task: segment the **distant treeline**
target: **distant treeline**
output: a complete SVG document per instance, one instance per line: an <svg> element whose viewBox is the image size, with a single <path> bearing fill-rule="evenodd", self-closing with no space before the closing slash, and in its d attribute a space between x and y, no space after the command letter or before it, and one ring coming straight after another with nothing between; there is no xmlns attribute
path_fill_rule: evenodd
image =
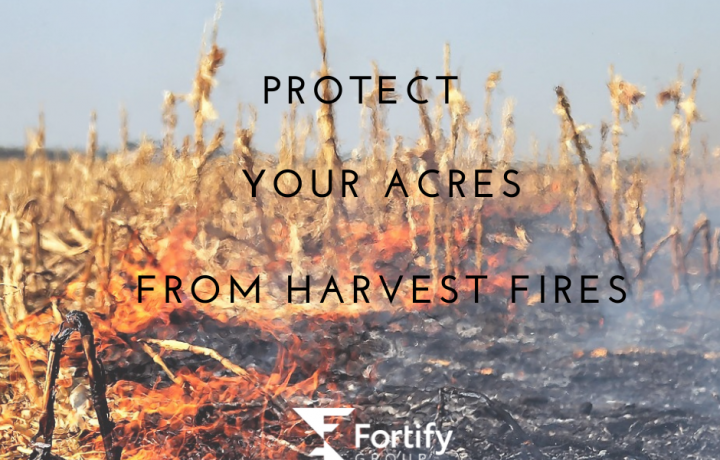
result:
<svg viewBox="0 0 720 460"><path fill-rule="evenodd" d="M655 166L663 167L663 160L655 161L645 158L639 159L634 157L619 160L618 164L621 169L627 172L633 172L638 166L641 171L646 171ZM21 147L0 147L0 160L15 159L21 159L25 158L25 149ZM82 152L78 149L70 149L52 148L46 150L47 157L54 160L65 161L70 158L70 152ZM517 167L533 169L535 165L531 162L526 160L515 163ZM273 156L276 160L276 154L263 154L257 151L255 155L261 155L265 161L273 162ZM107 158L109 152L107 148L100 148L97 153L97 158ZM221 147L213 154L216 156L225 156L229 154L225 149ZM340 154L341 159L345 162L351 162L351 153ZM138 148L139 144L134 142L129 142L127 148L131 152ZM156 155L154 159L157 162L162 162L162 156ZM542 159L539 164L541 166L547 165ZM160 144L156 142L156 148L160 148ZM594 164L596 168L599 166Z"/></svg>
<svg viewBox="0 0 720 460"><path fill-rule="evenodd" d="M11 159L21 159L25 157L25 149L21 147L0 147L0 160ZM47 157L51 159L66 160L69 158L69 151L62 149L46 149L46 153Z"/></svg>
<svg viewBox="0 0 720 460"><path fill-rule="evenodd" d="M0 147L0 160L13 159L21 159L25 157L25 149L22 147ZM45 150L46 155L49 159L58 160L68 160L70 157L70 152L71 150L59 148L49 148ZM107 155L107 149L100 149L97 153L98 158L105 158ZM80 150L72 150L76 152Z"/></svg>

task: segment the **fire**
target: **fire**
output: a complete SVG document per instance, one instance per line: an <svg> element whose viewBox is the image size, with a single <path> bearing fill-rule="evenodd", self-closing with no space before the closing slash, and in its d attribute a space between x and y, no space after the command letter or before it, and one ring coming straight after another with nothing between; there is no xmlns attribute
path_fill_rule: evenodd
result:
<svg viewBox="0 0 720 460"><path fill-rule="evenodd" d="M285 410L287 399L312 397L322 385L327 393L321 397L343 403L343 398L332 393L334 386L325 380L335 358L335 351L320 344L315 350L292 331L291 325L299 318L307 318L311 327L332 322L350 323L361 314L373 310L418 309L407 286L398 288L396 303L344 304L293 304L274 297L261 308L248 302L233 307L224 298L208 304L198 304L182 291L180 303L171 296L169 303L162 292L143 292L143 302L138 302L138 276L153 276L159 279L171 274L185 280L201 273L201 258L194 242L198 237L198 228L193 218L185 218L164 237L145 242L132 232L126 250L118 254L119 264L112 271L105 289L113 301L108 315L92 317L98 336L102 338L101 353L113 362L151 348L156 362L161 362L174 377L172 382L157 380L148 384L120 379L110 386L108 392L111 412L119 424L115 431L127 441L123 459L140 460L162 458L182 458L190 453L205 453L203 458L215 458L211 448L220 436L233 442L233 449L248 456L261 455L267 458L295 458L307 448L271 440L291 437L302 438L297 418ZM246 324L261 331L279 344L274 368L268 372L258 368L242 369L223 356L170 340L178 332L172 318L177 315L190 320L204 315L224 325ZM408 251L410 228L398 225L382 233L373 227L361 225L352 229L340 227L341 234L352 245L370 244L373 251L391 266L397 255ZM51 310L19 325L20 331L46 341L57 323ZM189 367L172 368L168 361L176 353L207 354L216 360L193 369ZM277 268L268 260L265 268L250 263L229 265L247 283L252 273L268 273ZM348 281L354 265L350 253L337 252L338 279ZM82 280L68 284L66 298L81 302L85 286ZM489 271L502 269L508 251L502 248L498 254L488 254ZM482 293L509 290L508 283L479 284ZM362 269L367 276L384 274L387 270L364 261ZM475 289L475 280L464 280L457 285L459 292L470 293ZM259 433L267 433L268 439L258 444L248 442ZM430 362L440 366L449 366L451 361L438 359ZM147 337L144 348L137 345L137 335ZM309 353L317 356L312 367L304 357ZM481 368L480 375L493 375L493 368ZM367 368L366 378L375 379L372 368ZM95 441L95 449L102 450L100 438Z"/></svg>
<svg viewBox="0 0 720 460"><path fill-rule="evenodd" d="M598 348L592 351L591 350L590 356L593 358L603 358L607 357L608 353L608 352L607 348Z"/></svg>
<svg viewBox="0 0 720 460"><path fill-rule="evenodd" d="M8 373L22 376L15 393L27 393L11 411L0 408L0 433L21 422L49 430L48 403L57 399L59 425L89 419L79 436L63 425L56 440L66 455L94 457L107 448L107 430L118 436L126 459L305 458L321 442L291 409L297 405L351 406L357 387L382 388L391 358L412 356L418 343L444 330L470 351L484 348L491 357L522 343L521 353L539 350L540 336L548 331L555 343L561 342L545 304L545 272L555 272L557 259L541 260L533 249L556 256L555 240L565 238L574 272L607 263L609 253L587 251L596 242L611 245L614 264L628 283L649 284L647 263L670 240L676 288L695 251L702 251L707 285L716 282L719 231L712 241L710 219L699 220L693 233L684 236L685 175L692 123L698 120L693 96L681 103L677 93L673 157L671 230L655 246L645 235L645 205L635 177L624 201L620 188L629 182L619 167L620 110L612 130L611 179L595 173L586 158L585 126L576 125L562 87L556 88L561 119L560 164L532 169L518 181L478 182L478 174L494 174L512 165L515 136L511 103L503 115L503 137L493 131L491 94L501 75L494 72L486 85L486 115L475 123L466 118L470 108L458 87L448 88L450 120L419 105L422 136L415 145L403 145L400 137L391 145L376 92L360 100L371 118L368 158L342 161L332 105L321 105L314 127L298 122L294 105L284 120L278 157L263 157L252 142L256 118L240 116L230 150L223 123L207 143L203 136L216 114L209 100L226 53L216 44L216 26L209 49L203 49L190 93L166 93L163 110L164 136L161 149L148 140L129 153L126 130L121 151L106 158L97 157L97 134L94 115L87 155L54 164L45 155L44 125L37 133L23 165L5 176L0 201L0 232L6 239L1 259L4 334L1 338L17 362ZM466 376L455 350L440 349L440 353L418 358L425 372L444 372L442 385L457 385ZM534 376L517 367L525 361L512 359L507 372L494 361L472 360L473 378L523 381ZM245 288L260 279L264 286L262 302L244 295L235 301L225 289L214 298L211 283L193 284L198 278L235 279ZM88 315L95 332L58 342L56 333L69 309ZM298 197L275 193L292 187L293 167L305 176L317 171L327 196L309 192L308 181ZM179 145L175 142L179 100L191 105L195 135ZM106 392L93 387L92 402L110 406L87 415L79 376L110 382ZM331 185L344 179L347 165L365 174L359 199L340 196L345 188ZM606 326L596 311L571 325L573 342ZM572 359L602 359L653 350L600 348L572 352ZM42 418L27 402L37 402L37 364L47 362L48 376ZM494 169L475 170L476 196L452 195L462 187L452 179L477 167ZM330 77L321 8L316 8L316 23L323 61L320 75ZM141 288L140 279L161 282L171 277L177 281L175 294ZM288 297L284 288L309 276L316 281L305 296ZM463 309L470 306L498 321L477 326ZM652 306L662 313L666 292L648 285ZM639 93L628 99L613 89L613 101L631 112ZM515 302L514 274L527 280L520 304ZM404 186L383 197L389 177L397 177ZM308 138L318 145L318 157L309 161L305 157ZM358 274L368 282L367 298L357 297ZM532 191L528 200L502 200L520 194L520 183ZM603 199L606 178L613 192L609 214ZM554 275L555 295L572 302ZM512 339L491 351L494 334ZM675 334L687 334L696 328L673 324ZM644 312L628 309L625 315L636 322ZM98 356L104 363L82 363L82 356ZM605 227L595 231L597 207ZM446 75L450 75L450 51L446 48ZM484 184L491 194L478 194L476 186ZM461 302L451 301L443 300L452 291ZM511 425L515 442L522 431ZM578 155L582 171L569 158ZM421 184L442 193L427 194ZM15 429L24 444L30 437ZM704 359L719 359L709 351Z"/></svg>
<svg viewBox="0 0 720 460"><path fill-rule="evenodd" d="M657 308L661 307L664 303L664 301L665 301L663 292L660 290L655 290L653 293L653 300L652 304L653 308Z"/></svg>

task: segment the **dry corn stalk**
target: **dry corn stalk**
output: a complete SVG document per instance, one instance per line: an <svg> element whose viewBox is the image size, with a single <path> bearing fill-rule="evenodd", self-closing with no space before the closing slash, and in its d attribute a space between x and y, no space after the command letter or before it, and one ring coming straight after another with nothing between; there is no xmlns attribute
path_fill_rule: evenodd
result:
<svg viewBox="0 0 720 460"><path fill-rule="evenodd" d="M673 104L674 110L671 122L674 138L670 154L670 166L668 208L670 224L674 226L676 219L675 213L677 180L681 138L682 134L682 121L680 111L680 102L683 97L682 88L683 84L682 77L682 66L678 70L678 78L658 94L656 99L658 108L659 108L669 103Z"/></svg>
<svg viewBox="0 0 720 460"><path fill-rule="evenodd" d="M27 140L25 150L26 156L29 158L34 158L37 154L44 155L45 151L45 140L46 136L45 129L45 116L43 111L39 112L38 128L34 130L29 128L26 133Z"/></svg>
<svg viewBox="0 0 720 460"><path fill-rule="evenodd" d="M711 259L712 245L710 233L710 222L705 214L700 214L689 236L687 244L683 251L682 257L686 259L689 255L698 236L701 238L700 243L702 245L703 265L705 272L707 281L710 283L713 275L712 268L712 263Z"/></svg>
<svg viewBox="0 0 720 460"><path fill-rule="evenodd" d="M124 106L121 106L120 111L120 153L126 153L128 148L129 139L128 116L127 111Z"/></svg>
<svg viewBox="0 0 720 460"><path fill-rule="evenodd" d="M106 460L119 460L122 454L123 446L116 445L113 433L116 424L111 420L106 394L106 374L103 366L97 355L94 332L87 313L79 311L70 311L62 322L56 334L52 334L48 350L48 355L46 373L46 386L43 397L43 412L40 418L38 430L35 436L31 439L33 448L30 460L54 459L58 458L51 453L56 422L54 404L57 389L56 385L63 352L63 346L74 332L79 332L81 339L82 346L87 362L87 371L90 390L90 399L94 407L103 443Z"/></svg>
<svg viewBox="0 0 720 460"><path fill-rule="evenodd" d="M448 95L440 95L447 100L448 113L450 117L451 133L450 140L450 144L445 150L440 162L440 170L442 174L449 169L448 165L455 161L457 147L460 142L461 131L465 129L466 117L470 113L470 108L465 98L453 80L448 80ZM451 76L450 63L450 46L447 42L444 49L444 70L446 78Z"/></svg>
<svg viewBox="0 0 720 460"><path fill-rule="evenodd" d="M225 368L242 378L255 387L266 397L276 403L284 404L284 401L276 395L270 393L247 371L221 355L215 350L209 348L198 346L175 340L142 339L141 343L145 342L149 344L153 344L170 351L189 352L200 355L204 355L217 361Z"/></svg>
<svg viewBox="0 0 720 460"><path fill-rule="evenodd" d="M486 80L485 87L484 118L484 128L481 133L481 125L478 126L478 130L476 134L478 140L470 143L477 144L481 157L481 167L485 169L489 168L491 164L492 153L491 148L491 140L493 136L491 115L492 103L492 93L497 86L501 79L501 71L496 71L489 74ZM482 214L485 200L483 197L476 199L477 203L473 212L475 219L475 234L476 242L475 265L478 270L482 270L484 257L483 250L483 238L484 230Z"/></svg>
<svg viewBox="0 0 720 460"><path fill-rule="evenodd" d="M674 138L670 154L670 170L669 181L668 212L670 227L670 232L673 236L673 243L671 249L672 260L674 271L673 286L676 291L679 289L680 281L680 263L679 251L680 243L676 240L680 234L681 227L677 225L678 221L676 210L679 163L681 154L682 122L680 107L680 102L683 97L682 88L683 84L682 79L682 67L678 67L678 78L657 95L657 106L661 107L666 104L671 102L674 106L674 111L671 120L671 126L674 134Z"/></svg>
<svg viewBox="0 0 720 460"><path fill-rule="evenodd" d="M206 120L213 120L217 119L217 114L210 100L212 90L216 84L215 76L219 68L223 64L226 52L217 45L218 22L222 11L219 3L213 23L213 30L211 36L211 44L209 50L205 51L205 45L204 38L201 48L199 61L191 92L183 97L189 103L194 113L194 133L195 155L200 156L207 150L204 140L204 126Z"/></svg>
<svg viewBox="0 0 720 460"><path fill-rule="evenodd" d="M205 148L205 151L200 154L199 158L195 158L192 160L195 167L194 177L195 183L194 196L196 204L199 202L200 190L202 182L203 173L211 156L221 148L225 135L224 126L220 125L211 140Z"/></svg>
<svg viewBox="0 0 720 460"><path fill-rule="evenodd" d="M575 130L581 133L583 143L587 143L582 133L587 129L586 125L573 126L566 115L564 109L558 100L558 105L554 112L560 116L561 132L558 151L559 151L559 168L562 173L561 182L561 188L566 191L569 206L570 234L571 243L570 254L570 266L574 268L577 267L579 246L578 227L578 197L579 181L570 154L573 148Z"/></svg>
<svg viewBox="0 0 720 460"><path fill-rule="evenodd" d="M543 168L541 164L540 157L540 149L538 140L533 136L530 143L531 145L530 149L531 149L533 161L533 175L534 181L535 191L539 193L544 191L545 187L545 175L543 172Z"/></svg>
<svg viewBox="0 0 720 460"><path fill-rule="evenodd" d="M450 142L443 151L439 164L439 169L441 176L446 177L450 169L455 169L458 144L462 143L460 137L466 125L466 117L470 110L465 98L453 80L448 80L448 95L442 95L447 97L451 131ZM442 199L443 222L444 226L443 233L445 259L444 264L445 273L455 272L453 251L458 247L454 240L453 220L455 203L443 194L437 199ZM450 46L447 42L444 49L444 68L445 76L451 76L450 63ZM436 272L434 275L434 285L437 286L438 281ZM439 192L439 183L435 185Z"/></svg>
<svg viewBox="0 0 720 460"><path fill-rule="evenodd" d="M280 142L278 170L296 169L304 156L307 141L312 129L312 118L297 120L297 104L292 104L289 114L283 117L282 133ZM284 218L287 224L289 233L288 253L294 277L301 277L304 273L303 264L304 252L299 223L301 206L299 197L288 198L289 204L280 208L284 213ZM284 175L281 181L285 189L290 189L292 179Z"/></svg>
<svg viewBox="0 0 720 460"><path fill-rule="evenodd" d="M415 150L424 164L425 169L438 169L436 158L436 153L440 136L439 132L435 130L427 108L427 104L418 104L420 123L423 135ZM431 198L428 207L429 245L430 265L436 267L436 251L434 204ZM410 224L412 233L412 247L417 248L416 235L416 227L412 212L413 205L422 203L423 199L419 197L417 191L412 191L412 199L408 198L405 202L407 219ZM398 140L392 161L403 177L407 178L411 171L409 161L405 162L398 154L402 150ZM425 100L427 96L422 81L418 80L416 87L417 100ZM416 69L415 76L420 76L420 71ZM442 115L442 109L437 114Z"/></svg>
<svg viewBox="0 0 720 460"><path fill-rule="evenodd" d="M642 266L646 254L645 231L645 220L646 208L644 202L644 187L640 162L638 162L635 167L632 177L631 185L626 193L625 202L626 202L625 219L626 233L630 235L634 238L638 252L637 258L638 262L638 268ZM640 295L642 288L642 279L638 279L638 295Z"/></svg>
<svg viewBox="0 0 720 460"><path fill-rule="evenodd" d="M86 150L86 154L88 165L92 166L94 163L96 158L98 145L97 124L97 115L95 111L92 111L90 119L90 126L88 132L88 138Z"/></svg>
<svg viewBox="0 0 720 460"><path fill-rule="evenodd" d="M718 277L720 268L720 228L716 228L713 233L711 240L710 260L711 274L711 288L714 292Z"/></svg>
<svg viewBox="0 0 720 460"><path fill-rule="evenodd" d="M151 348L148 344L144 342L139 342L142 348L153 360L157 364L158 364L168 377L171 380L176 384L182 386L183 380L175 375L167 366L162 357Z"/></svg>
<svg viewBox="0 0 720 460"><path fill-rule="evenodd" d="M242 119L242 111L239 107L238 120L236 126L236 138L233 147L234 153L238 158L240 164L244 165L245 170L254 184L257 180L254 171L254 152L251 146L252 139L255 131L257 112L251 107L251 119L248 129L243 128ZM265 252L270 258L274 257L275 251L275 246L269 236L271 232L265 216L265 207L259 191L254 198L255 208L255 212L258 218L265 247Z"/></svg>
<svg viewBox="0 0 720 460"><path fill-rule="evenodd" d="M324 201L324 213L321 224L320 229L325 235L326 247L326 255L334 266L335 255L333 247L339 240L337 233L337 220L336 210L340 212L341 216L347 220L347 214L341 194L340 184L342 164L338 151L333 104L322 103L317 113L318 140L320 148L318 154L318 164L322 170L332 171L332 192ZM319 78L329 77L325 30L322 0L317 0L313 5L317 32L322 58L322 63ZM329 101L334 99L329 79L324 79L321 85L322 100ZM324 179L319 181L319 187L331 187Z"/></svg>
<svg viewBox="0 0 720 460"><path fill-rule="evenodd" d="M493 136L491 115L492 107L492 93L497 86L501 79L501 71L495 71L490 74L486 80L485 87L484 118L485 127L480 148L483 158L483 167L489 166L492 155L490 142Z"/></svg>
<svg viewBox="0 0 720 460"><path fill-rule="evenodd" d="M608 85L613 114L612 139L613 154L611 164L611 179L612 197L611 226L613 236L618 245L621 239L622 203L622 178L619 166L620 150L620 136L623 132L621 122L632 120L634 107L640 103L645 94L638 89L638 87L623 80L620 75L614 73L614 66L610 66L610 81Z"/></svg>
<svg viewBox="0 0 720 460"><path fill-rule="evenodd" d="M499 150L498 167L500 170L504 170L513 162L515 143L516 141L514 117L513 113L515 102L513 98L508 98L503 109L502 124L502 136Z"/></svg>
<svg viewBox="0 0 720 460"><path fill-rule="evenodd" d="M439 269L437 259L436 213L435 206L435 198L428 198L429 202L428 211L428 226L429 262L431 270L433 286L432 293L432 297L434 301L437 283L439 276ZM429 190L429 193L435 193L435 188Z"/></svg>
<svg viewBox="0 0 720 460"><path fill-rule="evenodd" d="M387 143L389 136L386 126L387 105L379 103L380 74L377 63L373 62L373 73L375 83L372 90L365 94L363 100L363 111L368 110L370 114L370 137L371 153L366 163L366 169L370 177L373 193L371 204L376 224L381 227L385 222L385 214L383 182L387 174ZM397 100L398 96L394 93L383 95L384 100Z"/></svg>
<svg viewBox="0 0 720 460"><path fill-rule="evenodd" d="M566 96L562 87L558 86L555 91L558 99L558 103L556 107L556 112L560 114L567 120L571 129L573 143L576 152L580 159L589 184L593 192L596 204L612 247L614 256L621 275L624 279L627 287L628 293L632 293L631 281L628 277L627 271L623 262L620 247L618 243L613 236L610 220L604 205L599 187L594 173L585 153L585 149L587 146L587 141L581 131L577 128L571 113L570 103Z"/></svg>
<svg viewBox="0 0 720 460"><path fill-rule="evenodd" d="M14 330L14 325L5 307L5 300L0 298L0 315L4 324L4 328L9 340L12 353L25 379L32 403L38 403L40 396L40 391L36 384L31 364L26 354L22 344L18 339ZM18 287L2 284L5 292L12 289L18 290Z"/></svg>
<svg viewBox="0 0 720 460"><path fill-rule="evenodd" d="M283 114L279 152L279 157L278 170L294 169L297 161L296 141L297 123L297 103L294 102L291 106L289 113ZM289 178L282 177L286 185L289 181Z"/></svg>
<svg viewBox="0 0 720 460"><path fill-rule="evenodd" d="M164 95L163 108L163 122L164 126L163 147L163 152L165 160L170 166L174 163L176 151L175 144L175 132L178 120L176 111L177 97L172 92L166 91Z"/></svg>
<svg viewBox="0 0 720 460"><path fill-rule="evenodd" d="M698 113L695 101L697 92L697 85L699 77L699 69L694 76L691 85L691 92L679 105L685 116L685 124L679 147L678 181L676 195L676 222L679 226L682 221L682 212L684 197L684 191L687 161L690 155L690 142L693 125L702 119L701 115Z"/></svg>
<svg viewBox="0 0 720 460"><path fill-rule="evenodd" d="M23 250L20 240L20 229L18 220L14 214L9 214L4 217L7 232L9 232L13 250L10 263L2 267L3 277L4 303L11 323L21 320L27 316L27 312L24 300L24 275L25 267L22 260L22 254Z"/></svg>
<svg viewBox="0 0 720 460"><path fill-rule="evenodd" d="M690 141L693 124L701 120L695 102L699 72L696 71L691 87L691 94L683 100L682 85L682 69L680 66L678 79L657 95L657 106L662 106L670 102L674 103L674 111L671 124L674 134L674 140L670 160L671 165L669 189L670 189L668 209L673 240L671 249L674 271L673 286L676 291L680 288L681 279L683 279L685 286L689 289L683 254L682 243L683 214L682 210L684 198L685 172L688 158L690 154ZM681 114L685 115L684 124Z"/></svg>

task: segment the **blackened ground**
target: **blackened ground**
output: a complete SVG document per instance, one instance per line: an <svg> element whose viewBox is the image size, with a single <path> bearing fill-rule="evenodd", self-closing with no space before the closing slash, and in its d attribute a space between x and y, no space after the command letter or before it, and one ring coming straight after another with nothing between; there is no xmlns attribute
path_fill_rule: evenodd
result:
<svg viewBox="0 0 720 460"><path fill-rule="evenodd" d="M709 311L681 303L652 308L648 302L607 305L519 305L510 316L506 300L486 296L479 304L443 307L423 312L377 313L345 321L326 322L316 317L297 318L292 327L304 346L293 381L305 379L325 356L334 356L331 369L324 375L314 398L292 403L317 407L336 406L338 400L355 407L354 420L386 431L435 422L445 431L454 431L449 449L441 458L486 459L720 459L720 385L719 370L720 330ZM243 365L260 365L266 373L271 367L278 345L266 333L247 327L222 325L205 318L172 335L182 340L215 348ZM200 407L193 424L210 426L221 418L230 422L241 417L244 426L263 426L269 436L280 437L283 412L262 412L262 404L240 403ZM247 448L247 439L216 439L223 434L210 431L205 439L196 438L186 446L186 458L201 458L210 452L218 458L235 458L233 453ZM352 423L347 423L345 434L332 440L344 458L373 458L374 449L353 450ZM218 373L228 372L209 359L180 353L177 363L168 358L168 366L216 366ZM438 449L386 450L379 458L416 460ZM129 366L144 370L141 381L152 382L163 373L146 358ZM320 437L309 435L303 439L282 439L291 445L321 446ZM108 360L109 372L129 378L128 369L118 369ZM264 415L264 425L252 422Z"/></svg>
<svg viewBox="0 0 720 460"><path fill-rule="evenodd" d="M303 335L306 341L331 341L337 344L339 359L330 378L342 387L343 399L356 406L356 420L387 431L401 428L405 424L425 424L434 421L455 433L445 458L493 459L514 458L541 458L576 459L580 458L655 459L720 458L720 377L716 351L720 350L718 323L691 305L671 305L660 308L596 305L539 305L518 307L516 317L508 319L506 302L486 298L478 305L447 307L427 312L365 316L361 334L351 325L324 337L322 328ZM346 450L346 458L354 458L358 451ZM348 350L353 350L356 360L348 360ZM493 402L488 402L473 392L489 396Z"/></svg>

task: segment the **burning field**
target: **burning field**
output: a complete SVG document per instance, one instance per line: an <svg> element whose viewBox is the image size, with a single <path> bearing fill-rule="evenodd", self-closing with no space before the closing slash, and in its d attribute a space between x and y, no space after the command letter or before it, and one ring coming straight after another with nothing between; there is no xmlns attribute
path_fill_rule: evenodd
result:
<svg viewBox="0 0 720 460"><path fill-rule="evenodd" d="M657 95L657 106L672 106L670 158L643 162L623 154L622 132L641 120L645 93L610 69L610 123L601 125L600 161L588 160L587 126L572 118L572 95L557 87L558 146L546 156L536 148L529 163L516 160L512 99L495 118L491 112L501 73L488 75L484 108L475 120L457 83L433 99L421 80L414 88L417 105L422 137L412 140L389 136L385 119L389 107L377 101L395 94L384 87L377 69L362 104L366 146L350 159L339 154L333 105L320 103L315 119L300 118L293 104L283 119L278 151L267 155L254 149L255 117L252 107L241 107L234 131L216 122L210 95L226 55L217 43L217 22L204 47L190 92L165 94L162 116L166 127L161 144L147 140L130 149L126 122L120 149L100 156L93 114L86 151L55 160L46 152L44 116L29 136L24 159L3 160L0 178L0 400L0 459L303 459L319 455L327 459L389 460L472 459L711 459L720 457L720 316L714 307L720 257L720 229L714 226L717 158L705 140L695 142L691 129L701 118L695 103L700 73L679 76ZM321 59L320 77L329 76L321 3L315 11ZM195 135L177 139L178 112L189 104ZM333 99L332 87L327 79L320 86L323 99ZM450 46L445 47L445 75L450 76Z"/></svg>

